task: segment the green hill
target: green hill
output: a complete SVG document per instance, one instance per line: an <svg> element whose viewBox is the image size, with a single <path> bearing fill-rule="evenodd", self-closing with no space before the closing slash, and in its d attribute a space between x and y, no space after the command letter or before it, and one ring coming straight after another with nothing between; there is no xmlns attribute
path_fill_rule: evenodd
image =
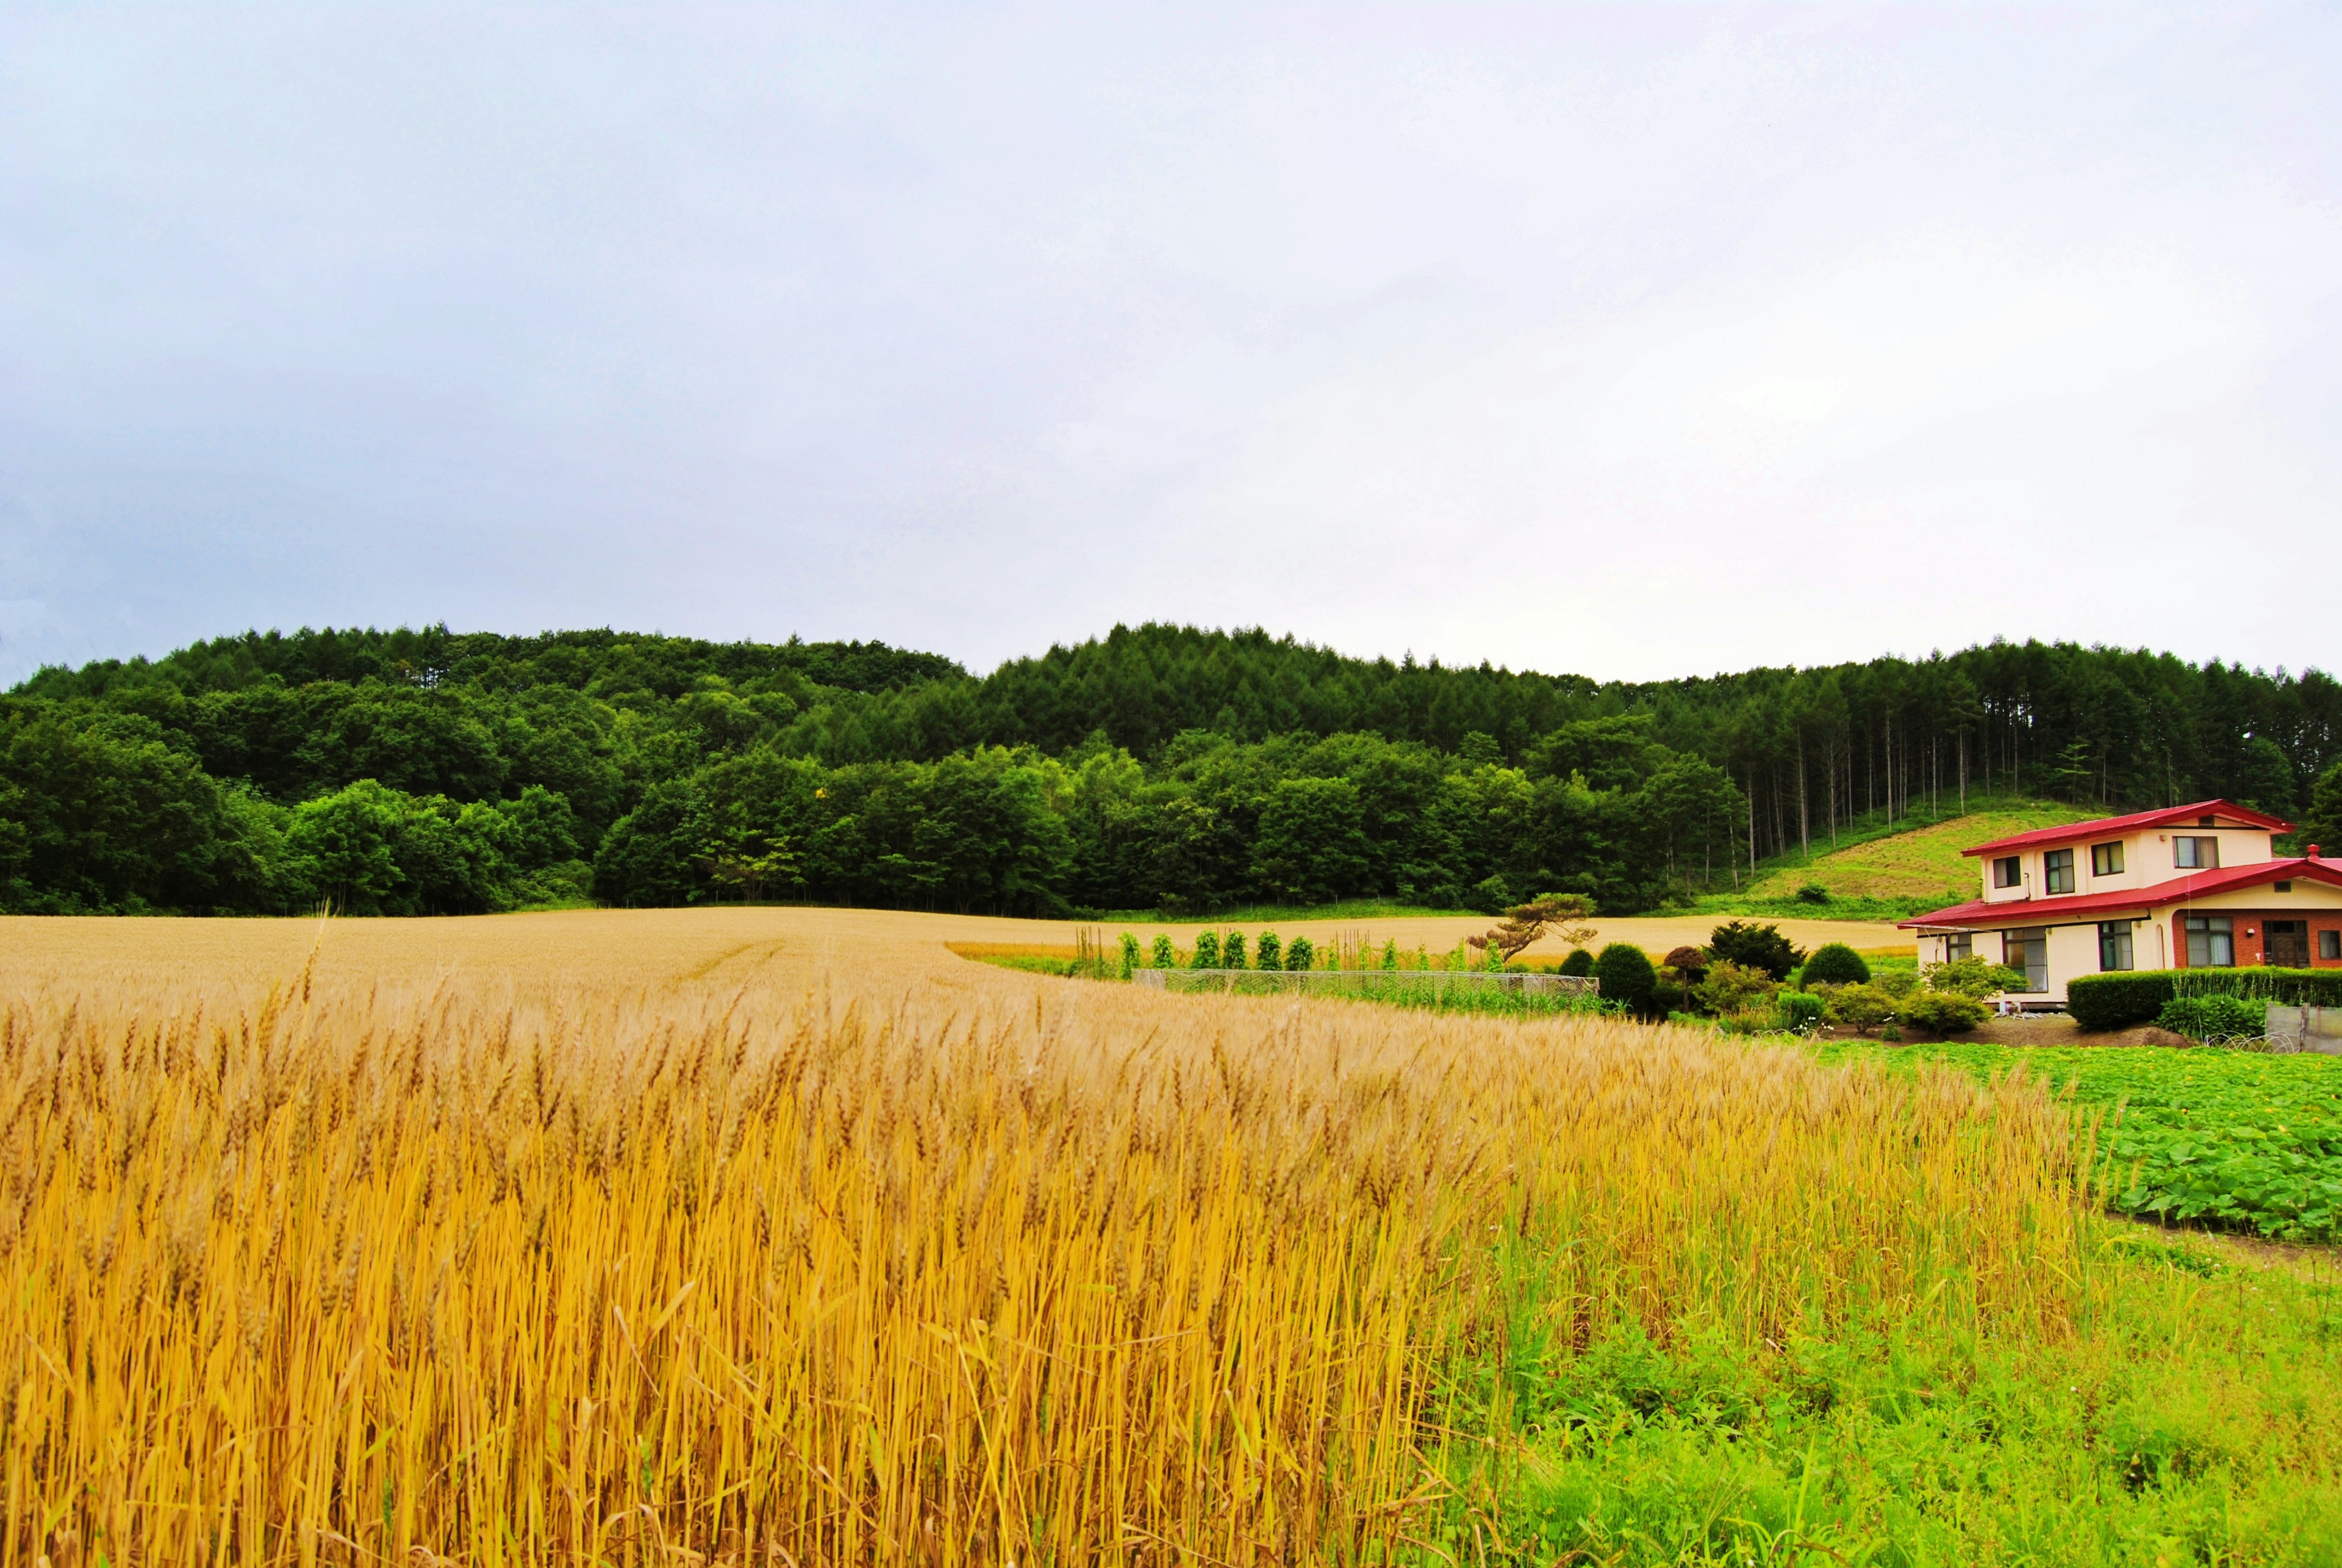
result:
<svg viewBox="0 0 2342 1568"><path fill-rule="evenodd" d="M2099 814L2082 808L2047 803L2021 803L1951 818L1934 824L1879 837L1816 856L1810 864L1776 864L1748 890L1751 898L1793 899L1801 886L1819 884L1836 899L1934 898L1948 890L1971 895L1977 881L1977 864L1961 854L1969 846L2034 830L2084 820Z"/></svg>

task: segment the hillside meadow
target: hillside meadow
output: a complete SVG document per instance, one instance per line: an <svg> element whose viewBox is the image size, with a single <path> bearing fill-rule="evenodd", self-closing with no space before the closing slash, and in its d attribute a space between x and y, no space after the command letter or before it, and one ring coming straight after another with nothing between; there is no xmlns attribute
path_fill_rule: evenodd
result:
<svg viewBox="0 0 2342 1568"><path fill-rule="evenodd" d="M942 944L981 933L870 913L740 909L394 922L0 923L0 1563L1053 1563L2317 1561L2337 1548L2337 1359L2330 1279L2290 1253L2251 1261L2107 1220L2086 1182L2098 1130L2023 1076L1819 1064L1804 1053L1595 1018L1513 1024L1333 1003L1180 996L1015 974L954 957Z"/></svg>

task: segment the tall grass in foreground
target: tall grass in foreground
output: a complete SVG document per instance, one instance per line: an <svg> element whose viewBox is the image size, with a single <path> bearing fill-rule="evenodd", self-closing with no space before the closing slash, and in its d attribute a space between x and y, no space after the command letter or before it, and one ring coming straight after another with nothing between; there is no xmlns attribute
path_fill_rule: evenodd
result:
<svg viewBox="0 0 2342 1568"><path fill-rule="evenodd" d="M1169 1561L1404 1555L1443 1483L1434 1397L1448 1367L1517 1331L1517 1271L1539 1270L1540 1333L1581 1348L1633 1323L1665 1343L1691 1326L1753 1348L1815 1321L1885 1313L1918 1324L2058 1337L2081 1297L2069 1120L2028 1086L1814 1063L1602 1019L1509 1024L1376 1009L1168 997L1091 986L1046 997L1013 975L920 993L838 968L726 994L684 987L506 998L480 988L403 992L299 981L233 1007L184 994L32 993L0 1011L0 1562L539 1562Z"/></svg>

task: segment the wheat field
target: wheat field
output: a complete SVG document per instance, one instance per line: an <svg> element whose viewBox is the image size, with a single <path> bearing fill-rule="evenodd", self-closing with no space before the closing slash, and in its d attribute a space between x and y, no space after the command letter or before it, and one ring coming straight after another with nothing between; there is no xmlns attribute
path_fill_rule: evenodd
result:
<svg viewBox="0 0 2342 1568"><path fill-rule="evenodd" d="M1876 1314L1964 1332L2062 1336L2079 1310L2082 1253L2070 1120L2027 1084L1817 1066L1802 1055L1599 1019L1513 1024L1324 1002L1180 996L1016 974L953 957L934 926L865 912L738 910L390 922L0 922L1 1563L1122 1563L1360 1562L1408 1557L1475 1443L1443 1413L1449 1373L1517 1333L1523 1270L1564 1346L1634 1320L1657 1339L1720 1332L1760 1355L1817 1323Z"/></svg>

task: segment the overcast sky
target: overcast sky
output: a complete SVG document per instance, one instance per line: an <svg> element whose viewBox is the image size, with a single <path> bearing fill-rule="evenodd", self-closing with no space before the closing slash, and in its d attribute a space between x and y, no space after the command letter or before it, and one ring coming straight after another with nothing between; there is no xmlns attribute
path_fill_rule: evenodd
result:
<svg viewBox="0 0 2342 1568"><path fill-rule="evenodd" d="M1233 7L383 7L305 4L0 8L0 684L45 663L148 653L249 626L412 623L509 631L603 624L728 638L879 638L990 665L1145 618L1266 626L1346 649L1639 678L1951 648L2000 634L2142 644L2271 666L2342 665L2342 8Z"/></svg>

